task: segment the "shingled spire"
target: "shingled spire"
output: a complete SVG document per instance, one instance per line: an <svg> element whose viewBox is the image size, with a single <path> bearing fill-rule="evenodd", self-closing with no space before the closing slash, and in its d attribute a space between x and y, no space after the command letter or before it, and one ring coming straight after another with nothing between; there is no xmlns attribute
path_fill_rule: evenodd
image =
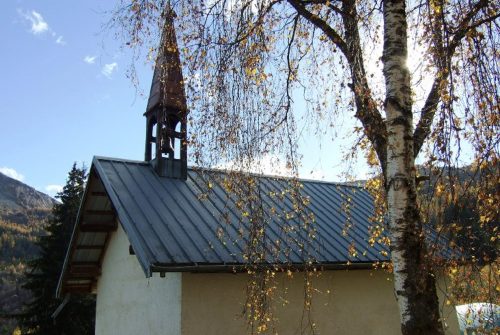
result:
<svg viewBox="0 0 500 335"><path fill-rule="evenodd" d="M173 10L169 7L164 11L165 23L163 29L160 46L158 52L147 108L145 115L147 120L145 157L145 161L151 161L157 172L162 176L187 179L187 130L186 123L187 109L182 70L173 20L176 16ZM155 156L152 157L153 144L155 144Z"/></svg>

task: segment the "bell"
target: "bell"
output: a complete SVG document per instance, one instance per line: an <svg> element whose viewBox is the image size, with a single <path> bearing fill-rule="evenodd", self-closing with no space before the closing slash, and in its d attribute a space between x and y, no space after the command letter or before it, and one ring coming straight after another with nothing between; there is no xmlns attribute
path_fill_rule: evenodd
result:
<svg viewBox="0 0 500 335"><path fill-rule="evenodd" d="M162 153L166 154L173 155L174 151L174 149L172 143L171 138L168 137L163 140L162 141L162 145L161 147Z"/></svg>

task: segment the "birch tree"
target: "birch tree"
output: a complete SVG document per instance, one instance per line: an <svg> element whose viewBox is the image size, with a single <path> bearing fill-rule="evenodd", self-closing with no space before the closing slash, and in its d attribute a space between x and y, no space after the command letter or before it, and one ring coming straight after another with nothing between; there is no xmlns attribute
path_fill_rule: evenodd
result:
<svg viewBox="0 0 500 335"><path fill-rule="evenodd" d="M177 13L177 33L185 68L192 125L191 142L196 164L235 162L241 166L249 166L264 155L281 155L293 171L297 171L300 159L296 144L307 123L313 131L335 126L335 117L339 115L359 120L354 132L369 161L379 167L383 181L381 191L387 207L391 255L394 277L394 291L399 304L402 334L443 334L435 285L435 276L424 235L425 221L419 206L416 159L441 169L458 163L460 152L466 149L477 172L489 184L498 177L499 80L499 5L497 1L474 0L369 0L211 0L179 1L168 3ZM127 44L133 46L152 46L149 56L153 59L166 1L135 0L122 2L114 18L124 29ZM499 202L498 188L493 186L493 191L482 193L486 225L498 219L498 210L492 204ZM305 101L305 110L293 103L300 99ZM421 50L423 57L415 63L415 55ZM417 64L410 69L409 62Z"/></svg>

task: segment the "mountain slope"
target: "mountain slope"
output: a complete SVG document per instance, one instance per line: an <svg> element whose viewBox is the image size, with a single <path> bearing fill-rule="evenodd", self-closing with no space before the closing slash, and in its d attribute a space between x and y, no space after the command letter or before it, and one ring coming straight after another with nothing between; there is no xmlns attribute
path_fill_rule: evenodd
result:
<svg viewBox="0 0 500 335"><path fill-rule="evenodd" d="M28 292L22 289L23 281L22 275L26 268L26 262L36 256L38 251L34 243L35 239L44 232L44 224L50 213L55 200L49 196L25 184L0 173L0 334L11 334L16 322L10 316L19 313L23 304L30 298Z"/></svg>
<svg viewBox="0 0 500 335"><path fill-rule="evenodd" d="M6 209L15 210L32 209L37 208L50 209L54 203L54 199L47 195L38 191L31 187L19 181L0 173L0 209L4 208Z"/></svg>

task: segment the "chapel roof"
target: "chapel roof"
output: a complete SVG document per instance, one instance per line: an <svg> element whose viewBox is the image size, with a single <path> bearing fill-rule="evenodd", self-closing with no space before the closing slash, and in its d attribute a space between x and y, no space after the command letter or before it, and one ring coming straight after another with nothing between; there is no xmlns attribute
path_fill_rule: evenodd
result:
<svg viewBox="0 0 500 335"><path fill-rule="evenodd" d="M251 217L248 204L234 196L229 189L228 183L231 172L189 168L187 180L159 176L149 162L99 157L94 157L89 180L70 244L58 290L77 290L88 291L100 273L100 264L111 234L115 231L119 221L128 238L131 246L147 278L154 272L180 271L201 272L226 271L239 271L246 263L245 254ZM346 184L306 180L299 180L302 199L307 199L305 210L297 212L291 199L290 178L257 175L253 178L261 200L262 216L266 223L265 264L271 265L276 264L298 268L309 261L324 268L369 267L376 262L389 261L388 246L377 242L386 235L383 226L379 224L381 235L373 239L372 230L375 225L372 219L374 211L373 199L365 188ZM299 215L308 215L311 230L300 229L303 221L298 219Z"/></svg>

